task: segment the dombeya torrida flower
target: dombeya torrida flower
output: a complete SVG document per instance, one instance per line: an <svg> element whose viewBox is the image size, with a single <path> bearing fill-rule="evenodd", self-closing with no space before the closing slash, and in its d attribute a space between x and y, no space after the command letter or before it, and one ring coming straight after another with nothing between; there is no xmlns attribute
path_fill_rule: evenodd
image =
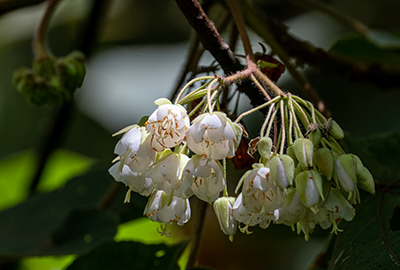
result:
<svg viewBox="0 0 400 270"><path fill-rule="evenodd" d="M150 133L151 146L154 150L158 151L162 151L166 148L172 148L178 145L184 140L186 132L189 127L190 122L188 117L186 113L186 109L180 105L173 105L168 99L162 98L155 101L154 103L159 106L149 117L146 123L145 122L146 128Z"/></svg>
<svg viewBox="0 0 400 270"><path fill-rule="evenodd" d="M218 161L204 157L205 156L194 155L189 161L184 169L183 173L184 187L184 191L186 195L190 196L194 194L200 199L206 202L211 203L216 200L219 196L220 192L224 189L226 183L223 174L223 169L221 165Z"/></svg>
<svg viewBox="0 0 400 270"><path fill-rule="evenodd" d="M190 158L183 154L174 153L170 149L166 149L158 155L157 159L147 172L147 176L152 179L152 183L154 187L158 190L164 190L167 194L171 194L173 192L174 195L180 197L187 198L184 193L183 190L182 172Z"/></svg>
<svg viewBox="0 0 400 270"><path fill-rule="evenodd" d="M144 129L146 128L135 125L128 128L127 132L123 136L116 145L114 151L118 156L119 161L114 164L109 170L109 172L117 182L122 182L129 187L125 200L125 202L129 202L130 198L130 192L133 191L145 196L149 196L152 191L152 180L146 176L147 168L155 161L156 153L150 146L149 133Z"/></svg>
<svg viewBox="0 0 400 270"><path fill-rule="evenodd" d="M280 189L276 186L273 183L270 176L270 169L259 164L257 165L253 165L255 168L245 173L239 183L239 185L243 183L242 193L243 199L243 204L246 209L250 212L254 213L267 212L272 212L280 207L284 205L284 200L283 195Z"/></svg>
<svg viewBox="0 0 400 270"><path fill-rule="evenodd" d="M232 209L236 198L232 197L222 197L213 202L213 207L216 215L220 225L221 229L225 234L229 236L229 240L232 242L237 230L237 221L233 218Z"/></svg>
<svg viewBox="0 0 400 270"><path fill-rule="evenodd" d="M195 118L186 135L187 145L192 151L198 155L204 155L206 158L219 160L227 157L229 158L234 156L242 135L242 129L238 124L234 123L222 112L215 112L211 113L204 113Z"/></svg>
<svg viewBox="0 0 400 270"><path fill-rule="evenodd" d="M258 225L265 230L270 225L271 221L275 220L275 216L273 212L266 212L254 213L247 210L244 205L242 193L240 193L237 198L233 206L232 210L232 214L235 220L244 224L246 227L240 228L241 232L249 234L253 233L248 230L249 226L254 226Z"/></svg>
<svg viewBox="0 0 400 270"><path fill-rule="evenodd" d="M168 194L161 190L154 190L148 201L144 211L144 215L153 221L161 223L164 223L164 227L161 226L162 231L160 233L168 236L169 234L166 228L169 223L175 222L182 227L186 222L188 222L191 216L191 211L189 201L188 199L184 199L180 197L174 196L172 194Z"/></svg>

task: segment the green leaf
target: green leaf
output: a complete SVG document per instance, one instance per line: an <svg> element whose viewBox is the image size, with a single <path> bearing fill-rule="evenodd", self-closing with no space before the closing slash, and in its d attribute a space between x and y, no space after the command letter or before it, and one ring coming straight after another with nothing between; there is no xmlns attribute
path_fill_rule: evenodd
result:
<svg viewBox="0 0 400 270"><path fill-rule="evenodd" d="M354 220L343 225L339 225L344 231L337 236L329 266L329 270L348 270L352 269L356 270L379 269L396 269L400 267L400 231L391 227L389 221L393 218L395 209L400 205L399 187L397 190L382 189L377 196L372 196L363 204L358 207L358 212Z"/></svg>
<svg viewBox="0 0 400 270"><path fill-rule="evenodd" d="M398 67L400 62L400 55L399 51L386 49L378 46L374 43L364 38L360 37L354 37L350 38L343 39L334 44L330 51L356 60L368 63L375 63L383 65L389 67Z"/></svg>
<svg viewBox="0 0 400 270"><path fill-rule="evenodd" d="M109 213L92 209L98 205L104 196L114 182L105 167L101 167L82 176L70 180L64 187L48 193L37 195L28 199L21 204L0 213L0 256L25 256L56 255L86 252L102 241L112 239L116 231L117 220ZM118 216L120 220L125 221L141 217L146 198L138 195L131 197L132 204L123 204L124 192L119 192L114 202L110 205L109 210Z"/></svg>
<svg viewBox="0 0 400 270"><path fill-rule="evenodd" d="M391 132L389 133L380 134L369 137L353 141L347 141L346 144L349 152L354 153L359 156L365 167L369 169L374 178L378 182L383 182L387 183L400 178L400 132Z"/></svg>
<svg viewBox="0 0 400 270"><path fill-rule="evenodd" d="M135 242L112 242L110 243L106 243L93 250L89 254L84 255L79 258L66 269L69 270L78 270L95 269L100 270L105 269L132 270L130 269L141 270L154 270L159 269L166 270L179 269L177 262L186 245L186 241L172 246L167 246L163 244L157 245L147 245Z"/></svg>
<svg viewBox="0 0 400 270"><path fill-rule="evenodd" d="M29 184L29 180L33 177L33 173L35 170L35 156L33 150L29 150L12 155L0 161L0 169L1 173L0 180L0 210L13 206L22 201L27 195L26 191ZM70 151L60 149L56 151L51 155L45 168L43 174L38 190L41 191L49 191L61 186L74 176L84 173L93 163L92 159L86 157Z"/></svg>
<svg viewBox="0 0 400 270"><path fill-rule="evenodd" d="M61 225L53 231L50 237L50 241L53 247L51 252L64 254L81 253L87 251L88 247L92 247L99 243L112 239L116 232L117 222L115 218L112 214L95 209L80 209L71 211Z"/></svg>

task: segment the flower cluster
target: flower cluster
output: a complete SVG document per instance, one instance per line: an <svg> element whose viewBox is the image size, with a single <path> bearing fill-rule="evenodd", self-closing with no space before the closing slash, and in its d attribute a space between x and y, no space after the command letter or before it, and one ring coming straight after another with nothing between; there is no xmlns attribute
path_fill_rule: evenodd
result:
<svg viewBox="0 0 400 270"><path fill-rule="evenodd" d="M317 225L325 229L332 227L332 232L339 232L338 222L343 219L349 221L355 217L355 209L351 206L360 202L359 188L371 193L375 192L374 180L371 174L356 155L345 153L337 141L344 137L343 131L337 123L331 119L327 119L315 109L311 103L290 94L280 94L263 105L270 107L260 131L260 137L253 139L249 144L249 154L259 153L259 161L241 177L236 189L237 197L229 197L227 190L226 168L221 163L225 164L225 159L234 157L244 129L237 123L244 116L255 110L243 113L233 122L222 111L214 111L221 88L210 87L219 80L217 78L207 85L207 92L201 87L185 96L179 102L180 93L175 104L164 98L155 102L158 107L149 117L144 126L133 125L126 128L117 134L124 134L114 149L118 156L109 171L116 181L122 182L129 188L124 202L129 202L131 191L150 197L143 214L154 221L161 223L161 234L168 234L167 225L174 222L181 226L190 220L191 213L189 199L193 195L213 206L222 231L232 240L238 228L245 233L251 233L249 227L257 225L265 229L272 223L289 225L299 233L303 232L307 240ZM202 100L189 115L182 105L203 97L207 94L207 98ZM200 114L191 121L189 117L199 110Z"/></svg>
<svg viewBox="0 0 400 270"><path fill-rule="evenodd" d="M288 117L281 117L281 128L275 130L275 143L267 135L270 130L265 133L261 132L262 138L258 138L255 144L260 155L260 163L253 165L253 169L245 173L238 184L237 191L242 185L242 191L232 208L233 218L246 225L240 231L249 233L248 227L258 225L263 228L268 227L271 222L290 226L299 233L303 232L307 241L314 228L319 224L324 230L332 226L332 233L340 231L336 223L343 219L349 221L353 219L356 213L352 205L360 202L359 188L371 193L375 192L373 177L357 156L353 154L345 154L336 140L344 138L344 133L336 122L317 113L312 105L297 97L289 95L277 98L278 110L282 111L281 116L289 114ZM272 127L271 122L277 120L272 117L266 120L264 126ZM302 128L308 130L303 134ZM297 117L301 122L297 123Z"/></svg>
<svg viewBox="0 0 400 270"><path fill-rule="evenodd" d="M217 199L226 186L225 174L220 160L234 155L242 134L242 129L238 124L234 123L222 112L212 112L201 114L197 117L191 123L184 107L178 104L172 104L168 99L159 99L154 103L159 106L149 117L143 128L137 125L127 127L117 134L125 133L117 144L114 151L118 156L115 164L108 170L116 181L122 182L129 188L124 202L129 202L131 191L150 197L144 211L144 215L154 221L164 224L160 233L168 235L167 224L174 222L182 226L190 219L191 212L188 198L193 195L206 202L211 203ZM189 150L195 154L188 158Z"/></svg>

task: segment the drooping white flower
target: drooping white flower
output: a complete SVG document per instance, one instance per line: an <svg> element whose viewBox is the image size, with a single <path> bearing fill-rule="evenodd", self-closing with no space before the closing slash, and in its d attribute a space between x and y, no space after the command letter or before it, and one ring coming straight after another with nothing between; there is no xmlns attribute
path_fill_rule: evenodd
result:
<svg viewBox="0 0 400 270"><path fill-rule="evenodd" d="M272 212L284 205L284 199L283 194L279 187L275 186L270 176L270 168L259 165L259 167L255 166L255 168L245 173L240 181L243 185L242 191L243 197L243 204L246 209L250 212L254 213L267 212Z"/></svg>
<svg viewBox="0 0 400 270"><path fill-rule="evenodd" d="M186 138L188 146L193 152L199 155L203 155L210 159L214 159L219 160L228 157L233 157L240 141L242 131L238 124L234 123L222 112L215 112L211 113L207 113L200 115L194 120L187 133Z"/></svg>
<svg viewBox="0 0 400 270"><path fill-rule="evenodd" d="M183 191L182 172L190 158L183 154L175 153L168 149L166 149L151 167L148 171L147 176L152 179L152 183L154 187L158 190L164 190L167 194L171 194L173 191L175 196L188 198Z"/></svg>
<svg viewBox="0 0 400 270"><path fill-rule="evenodd" d="M250 234L251 232L247 229L251 226L255 226L258 225L265 230L270 225L271 221L276 220L275 216L273 212L266 212L254 213L247 210L244 206L243 197L241 192L235 202L232 208L232 214L235 220L244 224L245 224L245 227L239 229L242 231L240 232Z"/></svg>
<svg viewBox="0 0 400 270"><path fill-rule="evenodd" d="M189 161L184 169L183 173L184 185L184 189L185 193L189 196L194 194L200 199L206 202L210 203L216 200L219 196L220 192L224 189L225 185L225 180L223 176L223 169L221 165L218 161L211 159L206 158L198 155L194 155Z"/></svg>
<svg viewBox="0 0 400 270"><path fill-rule="evenodd" d="M350 221L354 218L356 213L354 207L351 205L337 188L331 188L329 194L320 211L316 215L316 219L324 230L334 225L332 231L336 233L336 232L341 230L339 230L336 223L342 219L345 219L346 221Z"/></svg>
<svg viewBox="0 0 400 270"><path fill-rule="evenodd" d="M294 229L294 225L299 221L304 218L305 212L306 214L307 209L302 202L299 195L294 187L289 187L287 190L287 194L284 195L285 201L285 205L275 211L276 223L280 224L284 224L290 226Z"/></svg>
<svg viewBox="0 0 400 270"><path fill-rule="evenodd" d="M184 139L190 123L189 118L186 113L186 109L180 105L173 105L169 100L165 99L160 99L155 101L155 104L159 106L149 117L145 125L150 134L151 147L157 151L161 151L167 148L172 148L176 146L181 143Z"/></svg>
<svg viewBox="0 0 400 270"><path fill-rule="evenodd" d="M150 197L144 211L144 215L153 221L163 223L164 227L161 226L162 231L159 233L169 235L169 233L167 230L167 225L174 222L181 226L188 222L191 216L191 211L189 201L188 199L184 199L180 197L174 196L172 194L168 194L161 190L155 190Z"/></svg>
<svg viewBox="0 0 400 270"><path fill-rule="evenodd" d="M119 161L112 166L109 170L109 172L117 182L122 182L129 187L125 201L125 202L129 202L130 192L133 191L145 196L149 196L152 190L152 180L146 177L147 168L155 161L156 153L150 146L149 133L144 129L146 128L134 125L126 132L116 145L114 151L118 156Z"/></svg>

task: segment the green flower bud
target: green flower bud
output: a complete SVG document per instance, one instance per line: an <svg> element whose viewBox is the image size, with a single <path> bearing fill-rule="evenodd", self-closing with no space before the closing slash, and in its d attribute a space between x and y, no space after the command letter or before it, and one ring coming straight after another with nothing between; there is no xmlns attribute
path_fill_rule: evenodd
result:
<svg viewBox="0 0 400 270"><path fill-rule="evenodd" d="M296 157L298 161L304 169L306 169L313 166L313 157L314 147L312 141L308 139L304 138L300 138L296 139L293 145L293 149Z"/></svg>
<svg viewBox="0 0 400 270"><path fill-rule="evenodd" d="M267 159L269 158L271 154L272 144L272 139L268 137L264 137L260 139L257 145L257 149L261 157Z"/></svg>
<svg viewBox="0 0 400 270"><path fill-rule="evenodd" d="M359 176L364 174L364 166L361 160L358 156L353 154L348 154L352 157L354 165L356 169L356 176L358 180Z"/></svg>
<svg viewBox="0 0 400 270"><path fill-rule="evenodd" d="M315 148L316 147L320 144L320 142L322 137L322 133L320 129L317 125L310 124L310 126L308 128L308 136L307 136L312 142Z"/></svg>
<svg viewBox="0 0 400 270"><path fill-rule="evenodd" d="M336 166L334 177L337 183L340 188L349 193L349 197L351 197L356 188L357 179L356 174L356 164L351 154L341 154L337 159L335 164Z"/></svg>
<svg viewBox="0 0 400 270"><path fill-rule="evenodd" d="M375 183L372 175L366 167L363 167L362 171L364 172L361 174L357 174L357 186L362 189L372 194L375 194Z"/></svg>
<svg viewBox="0 0 400 270"><path fill-rule="evenodd" d="M327 179L327 180L331 180L333 174L334 168L334 161L333 156L331 152L328 148L324 147L323 147L316 150L315 150L313 158L314 163L321 172Z"/></svg>
<svg viewBox="0 0 400 270"><path fill-rule="evenodd" d="M270 176L274 184L274 185L278 185L281 189L286 189L289 185L293 185L294 169L295 169L293 160L290 156L286 155L282 155L278 156L274 156L271 160L269 164L270 170Z"/></svg>
<svg viewBox="0 0 400 270"><path fill-rule="evenodd" d="M232 208L235 202L236 198L232 197L222 197L213 202L213 207L216 215L220 225L221 229L225 234L229 236L229 240L232 242L233 241L233 237L236 233L237 229L237 221L233 219L232 210Z"/></svg>
<svg viewBox="0 0 400 270"><path fill-rule="evenodd" d="M323 190L323 181L321 175L317 171L311 170L309 171L304 171L298 174L295 180L296 190L300 198L303 203L307 208L311 208L315 206L320 200L320 198L324 199Z"/></svg>
<svg viewBox="0 0 400 270"><path fill-rule="evenodd" d="M49 103L61 103L70 100L75 89L81 86L85 75L84 59L82 54L77 52L73 52L66 57L57 59L49 55L37 59L33 62L32 69L22 68L18 69L14 74L13 83L19 92L24 95L31 104L38 106Z"/></svg>
<svg viewBox="0 0 400 270"><path fill-rule="evenodd" d="M336 139L343 139L344 137L344 133L342 129L337 123L337 122L333 120L330 122L330 126L328 131L330 135Z"/></svg>

